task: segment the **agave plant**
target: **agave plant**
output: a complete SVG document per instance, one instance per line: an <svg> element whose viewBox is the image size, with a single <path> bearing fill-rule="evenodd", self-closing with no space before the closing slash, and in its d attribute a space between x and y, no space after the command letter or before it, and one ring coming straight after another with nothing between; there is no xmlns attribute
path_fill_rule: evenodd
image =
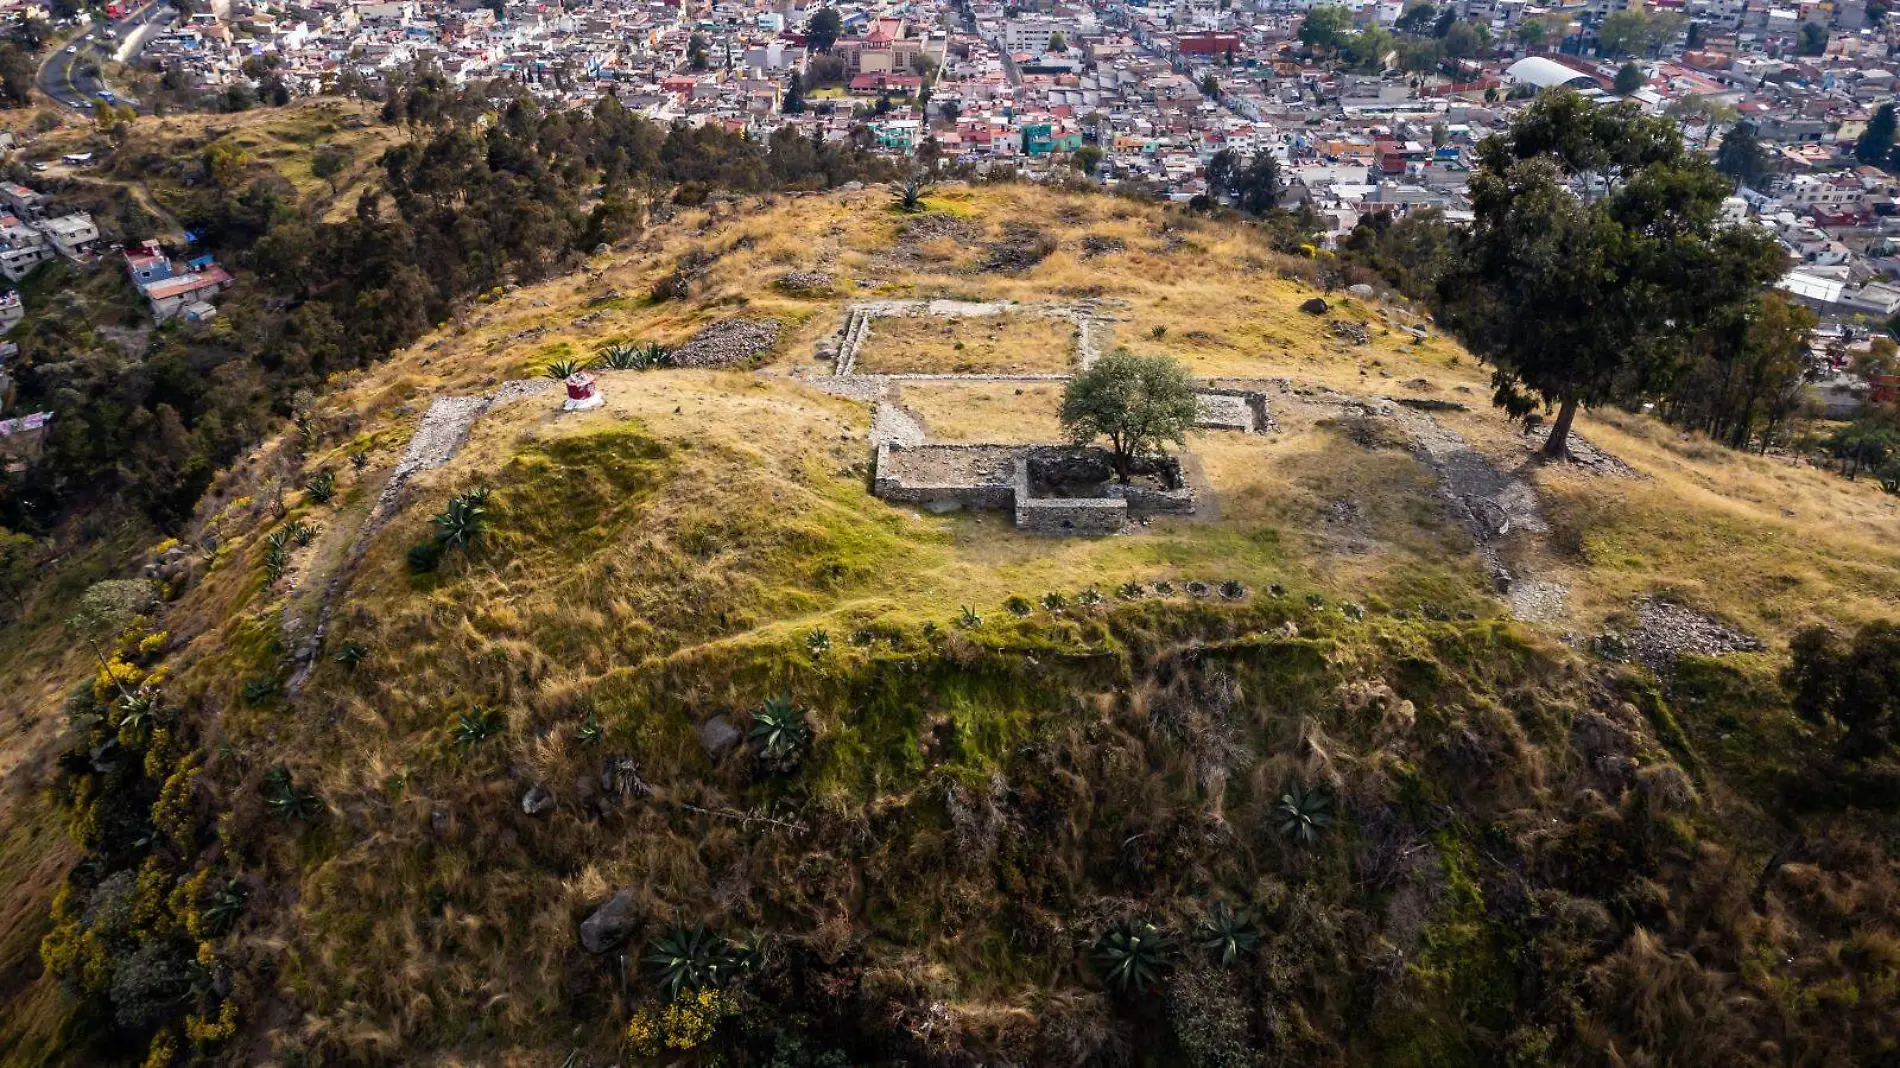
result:
<svg viewBox="0 0 1900 1068"><path fill-rule="evenodd" d="M267 537L263 563L268 584L273 586L284 577L289 567L291 549L288 529L281 528Z"/></svg>
<svg viewBox="0 0 1900 1068"><path fill-rule="evenodd" d="M1158 981L1167 968L1175 949L1173 939L1150 922L1130 920L1112 929L1097 942L1092 955L1094 964L1106 983L1124 992L1148 989Z"/></svg>
<svg viewBox="0 0 1900 1068"><path fill-rule="evenodd" d="M906 214L913 214L923 211L925 207L924 201L929 191L929 184L919 175L913 175L900 182L893 183L891 187L893 207Z"/></svg>
<svg viewBox="0 0 1900 1068"><path fill-rule="evenodd" d="M1259 935L1248 912L1234 910L1223 900L1215 905L1203 927L1200 941L1201 947L1212 953L1223 967L1232 966L1241 955L1252 953L1259 941Z"/></svg>
<svg viewBox="0 0 1900 1068"><path fill-rule="evenodd" d="M1316 844L1322 832L1332 823L1331 798L1322 791L1305 789L1296 783L1290 783L1274 807L1273 814L1281 834L1303 845Z"/></svg>
<svg viewBox="0 0 1900 1068"><path fill-rule="evenodd" d="M312 500L318 503L327 503L334 497L336 490L335 472L328 468L323 468L306 482L305 491Z"/></svg>
<svg viewBox="0 0 1900 1068"><path fill-rule="evenodd" d="M636 370L644 366L640 348L632 344L622 342L607 345L600 351L597 361L605 370Z"/></svg>
<svg viewBox="0 0 1900 1068"><path fill-rule="evenodd" d="M281 822L287 825L292 822L310 820L318 810L318 801L313 791L298 786L284 765L278 765L267 774L265 785L267 809Z"/></svg>
<svg viewBox="0 0 1900 1068"><path fill-rule="evenodd" d="M501 733L505 726L504 717L498 711L476 706L458 714L457 721L453 731L454 744L461 746L472 746Z"/></svg>
<svg viewBox="0 0 1900 1068"><path fill-rule="evenodd" d="M806 711L792 704L787 696L767 698L760 708L753 713L750 738L758 744L761 756L771 761L784 762L798 755L810 742L811 734Z"/></svg>
<svg viewBox="0 0 1900 1068"><path fill-rule="evenodd" d="M644 960L659 969L659 986L673 999L682 993L719 986L737 970L737 962L727 941L700 924L689 927L676 927L652 943L653 951Z"/></svg>
<svg viewBox="0 0 1900 1068"><path fill-rule="evenodd" d="M585 719L576 731L576 737L582 744L591 745L597 744L604 739L604 731L599 722L595 713L590 711Z"/></svg>
<svg viewBox="0 0 1900 1068"><path fill-rule="evenodd" d="M256 706L268 701L278 693L280 688L276 679L268 676L248 678L241 683L240 694L246 704Z"/></svg>
<svg viewBox="0 0 1900 1068"><path fill-rule="evenodd" d="M1204 582L1197 580L1187 582L1185 588L1188 595L1198 598L1205 598L1212 592L1211 588Z"/></svg>
<svg viewBox="0 0 1900 1068"><path fill-rule="evenodd" d="M1306 605L1310 608L1317 610L1325 605L1325 598L1321 595L1317 593L1309 593L1304 598Z"/></svg>
<svg viewBox="0 0 1900 1068"><path fill-rule="evenodd" d="M1120 599L1130 601L1137 600L1144 596L1145 592L1144 588L1138 583L1130 581L1123 584L1117 589L1117 595Z"/></svg>
<svg viewBox="0 0 1900 1068"><path fill-rule="evenodd" d="M1068 605L1067 598L1059 592L1052 591L1045 594L1041 600L1041 604L1044 609L1052 613L1061 613Z"/></svg>
<svg viewBox="0 0 1900 1068"><path fill-rule="evenodd" d="M314 539L317 533L316 528L304 523L300 520L292 519L285 524L281 531L296 545L300 547L309 545Z"/></svg>
<svg viewBox="0 0 1900 1068"><path fill-rule="evenodd" d="M963 629L973 629L981 625L982 619L972 606L963 605L956 621L957 626Z"/></svg>
<svg viewBox="0 0 1900 1068"><path fill-rule="evenodd" d="M1173 584L1169 581L1163 580L1154 583L1153 588L1154 592L1157 596L1164 597L1172 596L1175 592Z"/></svg>
<svg viewBox="0 0 1900 1068"><path fill-rule="evenodd" d="M1013 595L1005 601L1004 608L1013 615L1020 617L1027 617L1033 611L1033 607L1028 600L1020 596Z"/></svg>
<svg viewBox="0 0 1900 1068"><path fill-rule="evenodd" d="M544 376L557 380L563 380L570 376L586 369L587 363L578 359L562 358L551 361L544 370Z"/></svg>
<svg viewBox="0 0 1900 1068"><path fill-rule="evenodd" d="M875 633L868 628L858 628L851 634L851 641L854 646L867 647L873 644L876 639Z"/></svg>
<svg viewBox="0 0 1900 1068"><path fill-rule="evenodd" d="M1342 614L1348 619L1356 622L1363 620L1365 614L1362 606L1352 602L1342 602L1339 607Z"/></svg>
<svg viewBox="0 0 1900 1068"><path fill-rule="evenodd" d="M1268 586L1268 595L1275 598L1285 597L1286 591L1281 584L1275 583Z"/></svg>
<svg viewBox="0 0 1900 1068"><path fill-rule="evenodd" d="M1222 582L1217 590L1224 599L1237 600L1244 598L1247 592L1246 586L1237 580L1228 579Z"/></svg>
<svg viewBox="0 0 1900 1068"><path fill-rule="evenodd" d="M649 367L668 367L673 366L674 360L673 354L657 341L648 341L638 348L644 362L642 366Z"/></svg>
<svg viewBox="0 0 1900 1068"><path fill-rule="evenodd" d="M119 715L118 728L121 739L129 737L140 739L147 737L159 718L162 706L162 696L157 690L147 686L141 686L136 692L120 699L118 705Z"/></svg>
<svg viewBox="0 0 1900 1068"><path fill-rule="evenodd" d="M366 646L354 641L348 641L343 644L334 658L335 662L349 668L353 669L367 658L369 651Z"/></svg>
<svg viewBox="0 0 1900 1068"><path fill-rule="evenodd" d="M204 934L214 937L224 934L234 927L245 909L250 892L249 887L237 878L231 878L221 887L211 892L204 907L200 912L200 929Z"/></svg>
<svg viewBox="0 0 1900 1068"><path fill-rule="evenodd" d="M434 516L432 521L437 526L436 539L443 547L465 548L479 538L489 529L488 506L489 492L484 486L452 497L445 511Z"/></svg>
<svg viewBox="0 0 1900 1068"><path fill-rule="evenodd" d="M822 628L817 628L806 635L805 643L807 650L816 655L828 652L831 647L831 639L827 631Z"/></svg>
<svg viewBox="0 0 1900 1068"><path fill-rule="evenodd" d="M1089 587L1078 594L1076 598L1077 603L1086 607L1091 607L1101 604L1104 599L1102 594L1094 587Z"/></svg>

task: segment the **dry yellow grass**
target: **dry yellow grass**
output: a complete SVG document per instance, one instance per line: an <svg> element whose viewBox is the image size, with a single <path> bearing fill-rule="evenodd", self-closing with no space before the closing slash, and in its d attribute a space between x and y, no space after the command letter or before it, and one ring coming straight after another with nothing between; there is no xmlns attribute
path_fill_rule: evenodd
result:
<svg viewBox="0 0 1900 1068"><path fill-rule="evenodd" d="M840 279L840 290L875 297L1098 301L1116 321L1102 345L1174 355L1207 378L1272 379L1356 395L1427 396L1464 402L1473 410L1436 416L1505 469L1519 471L1542 490L1557 531L1550 539L1515 539L1510 559L1572 587L1572 613L1556 629L1593 629L1647 592L1670 591L1773 640L1810 617L1856 623L1900 601L1900 559L1882 534L1900 520L1900 501L1827 474L1684 441L1651 419L1586 412L1580 431L1634 465L1645 477L1631 482L1529 463L1530 441L1488 405L1487 372L1435 331L1421 342L1400 328L1420 321L1401 309L1334 295L1324 318L1297 310L1315 290L1285 275L1290 264L1247 227L1212 224L1137 203L1015 186L944 188L935 197L964 232L951 253L922 255L904 233L914 219L891 212L880 192L786 199L754 198L724 209L692 211L642 237L633 253L600 257L585 276L531 287L471 310L338 399L368 416L387 404L392 381L404 391L470 391L526 371L557 350L585 356L611 341L638 337L675 345L709 322L733 315L777 317L784 339L761 371L765 379L822 377L831 365L811 359L815 344L838 328L850 297L794 298L767 284L786 270L826 270ZM1338 434L1293 425L1281 440L1200 435L1194 444L1230 518L1263 494L1296 544L1325 548L1360 541L1402 549L1418 538L1437 501L1417 495L1425 469L1401 451L1376 456ZM1054 385L910 384L898 396L942 440L1036 441L1056 437ZM1023 556L991 519L940 519L974 555L970 569L945 572L943 579L970 590L994 585L982 572ZM1054 254L1024 272L981 271L983 249L1017 220L1034 220L1057 241ZM691 250L717 255L689 301L655 304L639 298ZM1400 574L1379 552L1328 551L1311 558L1290 553L1287 567L1322 574ZM1412 501L1402 525L1372 536L1340 532L1336 514L1378 516L1386 500ZM1118 550L1032 544L1031 557L1115 556ZM1370 341L1357 345L1332 329L1340 320L1363 324ZM1124 251L1088 256L1083 237L1120 240ZM632 387L657 399L675 396L657 375ZM1291 482L1288 451L1311 454ZM530 327L545 331L529 346L514 339ZM926 336L942 322L913 320ZM1626 541L1648 547L1641 553L1617 550ZM1434 536L1424 558L1445 548ZM1334 510L1320 521L1314 501ZM1013 570L997 588L1018 583Z"/></svg>
<svg viewBox="0 0 1900 1068"><path fill-rule="evenodd" d="M1059 374L1072 372L1076 357L1076 327L1066 320L1031 313L955 319L888 316L875 319L857 357L856 370L865 374L944 373L961 374Z"/></svg>

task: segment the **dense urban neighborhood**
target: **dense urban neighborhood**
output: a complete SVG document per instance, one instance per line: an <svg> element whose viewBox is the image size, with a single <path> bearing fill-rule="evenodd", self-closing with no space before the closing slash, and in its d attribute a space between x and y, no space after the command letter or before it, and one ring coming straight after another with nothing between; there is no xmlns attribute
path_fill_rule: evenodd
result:
<svg viewBox="0 0 1900 1068"><path fill-rule="evenodd" d="M1540 91L1561 87L1677 121L1690 148L1711 155L1738 184L1725 213L1772 231L1789 255L1780 288L1822 314L1816 343L1835 352L1900 313L1900 192L1893 106L1900 31L1881 4L1850 0L1780 6L1760 0L1687 0L1644 4L1605 0L1544 6L1513 0L1468 0L1452 4L1122 3L812 5L719 3L449 4L400 0L279 4L220 1L138 21L129 4L109 5L99 25L130 27L102 42L100 78L122 82L76 107L269 106L314 93L386 97L391 86L439 84L446 90L497 79L522 83L549 107L586 107L609 93L631 112L661 123L717 126L764 142L784 129L962 175L1077 180L1170 200L1298 210L1318 247L1334 247L1363 220L1394 220L1431 208L1456 225L1470 216L1466 188L1476 146ZM13 186L0 267L14 281L41 259L86 248L84 218L39 219L29 191ZM1845 378L1827 389L1831 411L1850 414L1865 390ZM50 20L60 11L14 2L12 18ZM161 297L154 314L177 311Z"/></svg>

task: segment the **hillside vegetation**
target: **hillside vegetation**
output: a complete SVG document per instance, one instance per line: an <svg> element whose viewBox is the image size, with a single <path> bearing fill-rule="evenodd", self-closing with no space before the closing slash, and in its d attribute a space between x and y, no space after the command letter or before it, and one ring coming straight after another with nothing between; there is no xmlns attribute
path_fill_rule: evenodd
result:
<svg viewBox="0 0 1900 1068"><path fill-rule="evenodd" d="M1785 459L1732 453L1633 414L1585 413L1576 428L1602 463L1537 464L1538 443L1489 407L1488 371L1403 306L1332 292L1324 315L1302 311L1326 265L1276 253L1258 229L1111 198L1007 185L937 188L917 215L894 211L886 191L710 199L550 282L490 290L378 367L340 372L303 423L215 476L179 540L151 551L159 596L94 629L113 665L101 670L47 611L30 618L8 663L41 732L68 730L57 791L75 846L50 851L22 815L0 853L15 880L0 948L44 939L40 961L5 959L0 1056L9 1062L563 1064L1878 1064L1900 1054L1900 899L1888 761L1838 762L1833 733L1795 715L1778 679L1798 629L1819 622L1850 632L1900 605L1899 499ZM1000 513L929 514L869 495L871 408L817 388L832 365L812 357L857 299L1088 301L1114 323L1100 347L1177 356L1199 377L1245 381L1269 392L1272 433L1195 432L1187 448L1207 506L1107 539L1018 535ZM726 369L602 371L603 408L563 414L553 392L497 404L473 422L466 445L377 501L433 401L479 395L621 342L680 346L708 324L773 318L779 340L760 361ZM910 382L894 397L940 441L1052 441L1060 382ZM1473 464L1523 482L1536 508L1483 545L1456 515L1456 472ZM1758 641L1755 651L1639 657L1651 598ZM890 357L940 363L1011 356L980 327L963 348L923 334ZM1498 592L1497 566L1561 592L1532 611Z"/></svg>

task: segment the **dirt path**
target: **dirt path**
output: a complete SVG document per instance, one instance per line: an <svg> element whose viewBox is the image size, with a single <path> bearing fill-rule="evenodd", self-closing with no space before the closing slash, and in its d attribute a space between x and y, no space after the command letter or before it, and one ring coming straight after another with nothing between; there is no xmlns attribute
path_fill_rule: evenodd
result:
<svg viewBox="0 0 1900 1068"><path fill-rule="evenodd" d="M404 452L360 524L342 546L333 546L312 559L322 562L307 578L306 587L321 590L313 613L300 614L297 609L309 601L293 597L284 610L283 633L295 643L293 658L297 665L285 691L294 700L316 666L337 597L359 564L371 541L400 507L407 484L416 472L446 465L466 443L476 421L492 408L553 391L558 384L549 379L509 380L490 394L434 398ZM305 618L314 621L299 641Z"/></svg>

